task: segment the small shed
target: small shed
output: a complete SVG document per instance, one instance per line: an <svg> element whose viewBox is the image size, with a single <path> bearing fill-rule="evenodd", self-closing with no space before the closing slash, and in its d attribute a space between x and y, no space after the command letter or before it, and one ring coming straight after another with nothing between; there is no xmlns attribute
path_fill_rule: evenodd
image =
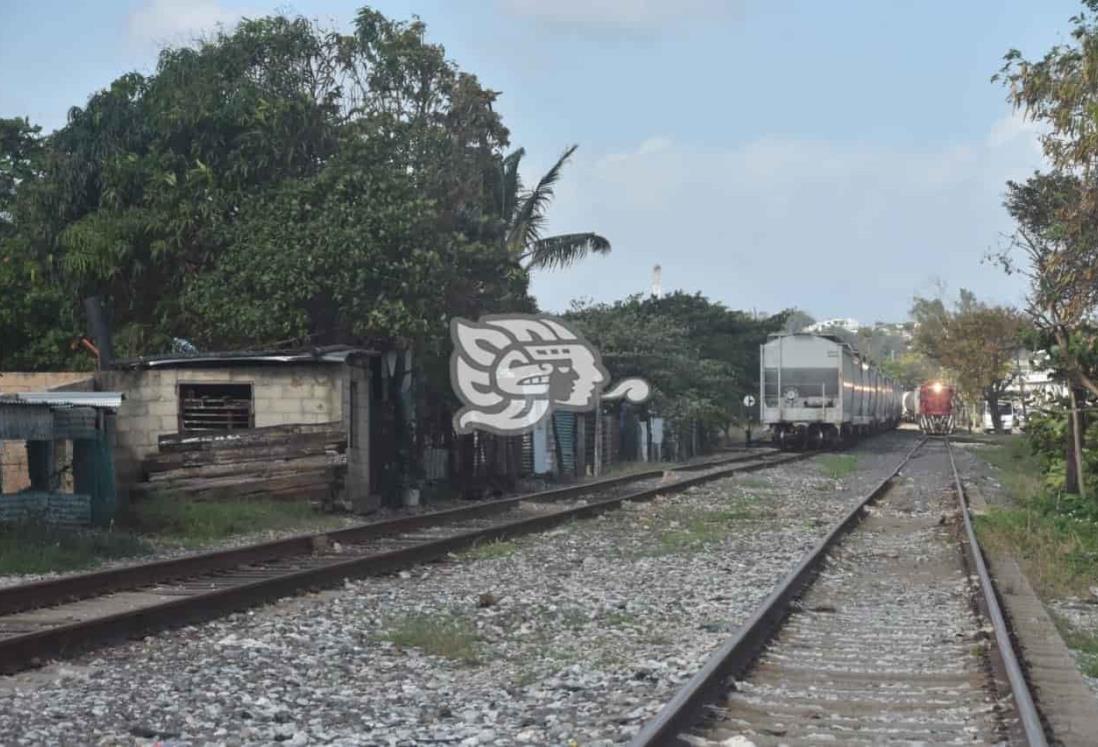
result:
<svg viewBox="0 0 1098 747"><path fill-rule="evenodd" d="M118 505L111 446L112 414L121 406L122 394L115 392L55 392L30 392L0 397L0 441L23 441L26 449L26 461L30 482L29 487L8 493L0 483L0 522L42 520L54 523L74 525L108 525L113 520Z"/></svg>
<svg viewBox="0 0 1098 747"><path fill-rule="evenodd" d="M95 374L96 388L124 391L126 398L117 415L115 459L120 489L127 497L142 493L133 489L168 461L186 461L189 457L164 458L166 452L217 453L216 459L225 459L242 449L224 449L242 441L219 438L218 434L247 435L248 455L262 450L263 438L278 439L280 449L302 440L323 444L328 453L333 430L343 435L339 454L346 454L344 474L332 484L338 500L363 513L379 506L370 432L371 406L381 368L378 352L346 345L295 350L239 351L152 356L111 362L110 367ZM202 480L217 472L218 488L227 484L228 468L204 471ZM270 462L280 459L272 450Z"/></svg>

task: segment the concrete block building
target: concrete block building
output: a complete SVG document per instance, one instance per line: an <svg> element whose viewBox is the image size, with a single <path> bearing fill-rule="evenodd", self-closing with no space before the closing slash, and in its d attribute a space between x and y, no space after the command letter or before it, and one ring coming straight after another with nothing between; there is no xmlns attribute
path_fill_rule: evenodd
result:
<svg viewBox="0 0 1098 747"><path fill-rule="evenodd" d="M343 346L296 351L258 351L156 356L113 362L110 368L95 373L96 389L124 392L125 398L116 415L114 453L119 490L124 496L143 477L142 460L157 453L161 435L205 433L298 424L341 423L346 432L347 448L346 500L358 511L366 512L378 507L371 458L370 419L373 388L372 368L377 369L377 354L364 349Z"/></svg>

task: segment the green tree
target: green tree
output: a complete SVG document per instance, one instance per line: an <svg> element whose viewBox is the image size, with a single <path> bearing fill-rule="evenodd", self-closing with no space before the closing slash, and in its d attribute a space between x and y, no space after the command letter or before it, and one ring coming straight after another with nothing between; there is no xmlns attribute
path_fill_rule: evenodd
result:
<svg viewBox="0 0 1098 747"><path fill-rule="evenodd" d="M939 378L941 374L940 367L919 351L909 350L894 358L887 358L880 363L882 369L891 377L900 383L905 390L913 390L919 387L922 383Z"/></svg>
<svg viewBox="0 0 1098 747"><path fill-rule="evenodd" d="M1098 396L1098 331L1094 324L1094 313L1098 303L1098 250L1093 222L1077 220L1084 211L1085 190L1078 176L1073 174L1038 174L1023 183L1009 182L1005 205L1018 225L1009 247L995 257L1007 272L1021 274L1029 281L1026 310L1037 331L1037 344L1049 353L1049 366L1068 384L1068 409L1065 491L1085 494L1084 453L1086 427L1082 413L1088 395Z"/></svg>
<svg viewBox="0 0 1098 747"><path fill-rule="evenodd" d="M786 317L786 322L783 330L788 333L795 333L803 331L805 328L814 324L816 320L811 315L800 309L795 308L788 311Z"/></svg>
<svg viewBox="0 0 1098 747"><path fill-rule="evenodd" d="M165 351L176 336L210 347L303 341L360 342L382 338L402 344L444 339L448 314L530 307L525 270L503 250L506 229L495 204L508 134L493 106L496 95L446 59L443 47L427 42L422 22L394 22L367 7L358 13L352 34L325 31L303 19L277 16L250 20L193 48L166 49L153 75L127 74L71 112L66 126L43 141L42 166L20 182L7 220L16 236L3 245L8 264L58 301L58 309L29 336L41 340L42 325L67 339L80 330L79 299L92 294L105 296L116 326L116 348L123 354ZM28 320L27 298L0 299L0 318ZM45 366L60 358L20 342L14 345Z"/></svg>
<svg viewBox="0 0 1098 747"><path fill-rule="evenodd" d="M995 431L1003 429L997 405L1012 380L1016 350L1022 344L1027 328L1026 319L1017 311L1007 307L986 305L978 301L971 292L963 289L953 309L948 309L941 300L916 298L912 313L918 324L914 344L916 350L949 371L955 378L963 393L973 401L986 400L990 409Z"/></svg>
<svg viewBox="0 0 1098 747"><path fill-rule="evenodd" d="M677 292L658 299L635 295L612 304L575 304L567 316L600 351L613 379L637 376L647 379L653 388L652 410L669 419L680 432L696 422L702 426L703 441L741 415L742 394L758 392L759 346L770 333L783 329L785 313L759 321L746 313L729 309L700 295Z"/></svg>
<svg viewBox="0 0 1098 747"><path fill-rule="evenodd" d="M520 148L505 158L502 165L499 210L506 223L506 246L510 255L518 260L526 269L557 268L569 266L591 254L605 254L611 251L610 242L598 233L588 232L543 236L547 211L554 195L554 188L559 179L564 166L579 146L571 145L531 190L524 190L519 173L520 163L526 152Z"/></svg>

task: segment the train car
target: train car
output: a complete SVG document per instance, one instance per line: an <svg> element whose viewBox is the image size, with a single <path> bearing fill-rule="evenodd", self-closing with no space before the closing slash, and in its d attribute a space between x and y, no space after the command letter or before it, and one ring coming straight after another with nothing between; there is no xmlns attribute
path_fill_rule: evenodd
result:
<svg viewBox="0 0 1098 747"><path fill-rule="evenodd" d="M923 383L919 388L918 407L918 421L920 429L925 433L936 435L947 435L953 431L959 419L961 407L960 397L954 386L937 381Z"/></svg>
<svg viewBox="0 0 1098 747"><path fill-rule="evenodd" d="M760 420L769 427L773 441L781 447L802 446L818 448L869 433L894 427L899 423L902 411L902 388L838 337L798 333L771 335L760 351Z"/></svg>

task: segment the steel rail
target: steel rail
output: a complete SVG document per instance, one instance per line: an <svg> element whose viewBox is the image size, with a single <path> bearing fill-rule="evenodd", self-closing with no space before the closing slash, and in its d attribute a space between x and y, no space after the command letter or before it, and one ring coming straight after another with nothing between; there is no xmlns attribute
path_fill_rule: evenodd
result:
<svg viewBox="0 0 1098 747"><path fill-rule="evenodd" d="M1027 743L1032 747L1045 747L1047 743L1044 727L1012 644L1009 630L997 598L993 581L988 570L972 523L965 491L956 464L948 435L945 439L958 500L965 528L969 554L976 569L987 615L991 622L999 655L1007 676L1013 698L1015 710L1021 722Z"/></svg>
<svg viewBox="0 0 1098 747"><path fill-rule="evenodd" d="M0 588L0 615L56 605L171 580L229 569L248 564L313 553L314 541L321 538L344 544L351 544L367 540L504 512L526 501L556 501L635 482L662 477L666 471L685 472L709 469L726 464L762 459L771 454L737 454L716 459L677 465L667 470L649 470L463 506L320 532L304 533L234 548L208 551L169 559L124 565Z"/></svg>
<svg viewBox="0 0 1098 747"><path fill-rule="evenodd" d="M333 559L331 563L273 573L267 577L227 587L192 594L135 608L0 639L0 671L11 672L32 666L48 657L58 657L95 644L195 622L306 590L338 585L346 579L386 574L408 566L437 559L480 542L504 538L539 531L575 518L597 515L629 501L646 500L739 473L754 471L810 457L812 452L761 457L722 469L533 517L503 523L422 542L409 547Z"/></svg>
<svg viewBox="0 0 1098 747"><path fill-rule="evenodd" d="M827 552L839 538L857 524L868 505L885 492L893 480L927 440L924 435L887 476L852 508L800 561L755 611L734 636L708 657L698 672L679 689L672 698L642 729L630 742L630 747L659 747L680 742L678 735L696 721L703 708L727 691L726 682L730 677L737 677L747 670L765 645L779 628L789 611L791 603L809 582L826 556Z"/></svg>

